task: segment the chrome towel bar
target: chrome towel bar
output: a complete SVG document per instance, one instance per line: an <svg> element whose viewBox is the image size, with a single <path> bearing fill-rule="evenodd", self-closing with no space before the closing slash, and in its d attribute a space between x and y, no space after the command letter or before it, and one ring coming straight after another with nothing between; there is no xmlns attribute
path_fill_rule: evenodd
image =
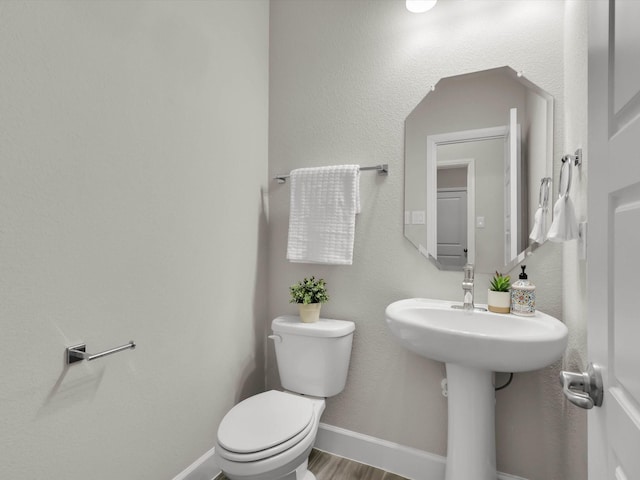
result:
<svg viewBox="0 0 640 480"><path fill-rule="evenodd" d="M365 167L360 167L360 171L371 170L376 170L379 175L388 175L389 171L389 167L388 164L378 164L380 165ZM286 182L286 180L291 175L276 175L273 179L278 181L278 183L282 184Z"/></svg>
<svg viewBox="0 0 640 480"><path fill-rule="evenodd" d="M86 351L86 344L81 344L69 347L66 350L66 359L68 365L79 361L85 360L90 361L128 349L135 349L136 345L134 341L131 341L127 344L94 354L88 354Z"/></svg>

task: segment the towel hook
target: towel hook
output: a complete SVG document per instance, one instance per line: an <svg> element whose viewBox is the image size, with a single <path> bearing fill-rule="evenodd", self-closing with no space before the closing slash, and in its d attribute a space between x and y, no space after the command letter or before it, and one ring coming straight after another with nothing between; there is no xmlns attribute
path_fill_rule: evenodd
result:
<svg viewBox="0 0 640 480"><path fill-rule="evenodd" d="M558 184L559 197L568 196L570 190L572 179L572 174L573 162L569 161L568 156L562 157L562 162L563 162L561 166L559 180ZM565 166L567 170L567 177L566 186L563 193L563 174L565 170Z"/></svg>
<svg viewBox="0 0 640 480"><path fill-rule="evenodd" d="M551 178L549 177L542 177L541 182L539 193L539 198L538 207L547 208L548 206L549 192L550 188Z"/></svg>
<svg viewBox="0 0 640 480"><path fill-rule="evenodd" d="M568 196L570 190L572 179L572 170L574 166L578 167L582 165L582 149L578 148L574 154L567 154L562 157L561 160L562 163L560 171L559 185L558 186L559 196ZM568 170L567 177L567 183L563 193L562 181L563 177L563 173L565 169L565 164Z"/></svg>
<svg viewBox="0 0 640 480"><path fill-rule="evenodd" d="M578 167L582 165L582 148L581 150L580 148L576 150L574 154L568 154L562 157L562 163L565 163L569 161L575 166Z"/></svg>

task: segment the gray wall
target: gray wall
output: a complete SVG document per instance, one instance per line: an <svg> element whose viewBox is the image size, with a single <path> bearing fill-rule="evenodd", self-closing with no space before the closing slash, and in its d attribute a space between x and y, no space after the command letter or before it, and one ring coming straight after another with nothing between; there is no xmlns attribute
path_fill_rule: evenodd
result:
<svg viewBox="0 0 640 480"><path fill-rule="evenodd" d="M268 79L268 3L217 0L212 2L51 2L3 1L0 5L0 363L0 479L170 479L213 446L217 425L226 411L242 397L264 389L264 342L266 319L266 220L261 192L267 185ZM134 338L139 348L102 359L65 368L64 347L85 341L91 353L128 342Z"/></svg>
<svg viewBox="0 0 640 480"><path fill-rule="evenodd" d="M97 480L117 478L156 479L171 478L212 446L218 423L231 404L263 388L265 324L278 314L296 312L288 302L288 285L312 273L327 278L333 296L323 315L355 320L357 327L350 375L345 393L329 400L324 422L443 455L446 447L446 400L439 394L443 367L398 348L384 325L383 308L393 300L413 296L460 299L460 274L435 270L403 237L403 121L438 78L508 64L554 95L556 102L555 158L586 143L586 13L584 0L442 2L428 15L407 14L401 1L275 0L271 7L271 81L268 129L268 10L266 2L218 1L206 2L1 2L0 17L0 300L0 427L0 478L76 478L79 471ZM500 470L535 480L586 478L585 414L562 400L557 383L559 364L542 371L516 375L513 385L497 395L498 463ZM363 210L358 219L353 267L294 266L285 261L289 189L266 180L297 167L350 162L391 165L389 178L362 173ZM527 262L533 281L538 284L539 308L563 319L571 330L569 350L561 366L580 368L585 360L585 272L574 245L544 245ZM139 348L100 361L64 368L63 348L84 340L92 352L123 343L135 338ZM585 219L586 164L572 186L579 217ZM271 345L268 351L268 384L279 386ZM478 276L477 299L485 302L488 276ZM269 235L262 191L268 184L271 207ZM64 438L72 427L82 435ZM267 173L267 131L269 135L269 177Z"/></svg>
<svg viewBox="0 0 640 480"><path fill-rule="evenodd" d="M329 400L323 422L442 455L446 449L446 399L439 393L444 366L402 350L385 327L384 308L389 302L406 297L461 299L460 273L436 271L403 236L403 121L439 78L508 64L555 97L555 158L574 146L564 131L578 129L571 139L578 140L584 123L572 113L565 117L565 97L571 90L572 105L586 106L586 97L579 95L587 78L580 59L586 59L586 42L565 37L564 30L581 33L585 24L584 2L532 1L506 2L502 1L442 2L427 15L409 15L402 2L355 0L346 1L274 0L271 4L269 176L299 167L356 162L364 166L389 162L391 173L387 179L365 172L361 175L362 212L357 219L354 266L334 267L290 264L285 261L289 186L270 184L269 315L296 312L288 302L288 286L304 276L314 275L326 278L333 299L323 307L323 316L353 320L357 324L350 374L345 392ZM566 406L556 379L562 362L541 371L515 375L513 385L497 394L497 450L499 470L534 480L582 480L586 477L585 414ZM584 277L575 254L568 260L576 266L566 273L561 245L546 244L526 260L531 280L538 285L538 308L560 318L571 312L571 345L577 352L584 351L584 324L567 304L583 299L563 296L563 288L574 291L568 284L581 283ZM279 386L272 348L268 347L268 386ZM477 301L485 302L489 275L478 275L476 286ZM566 56L576 64L565 74Z"/></svg>

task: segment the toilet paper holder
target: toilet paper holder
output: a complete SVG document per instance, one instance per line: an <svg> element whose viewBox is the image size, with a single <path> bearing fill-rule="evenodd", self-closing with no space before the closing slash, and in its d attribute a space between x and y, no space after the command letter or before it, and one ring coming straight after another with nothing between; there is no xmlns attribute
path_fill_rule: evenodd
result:
<svg viewBox="0 0 640 480"><path fill-rule="evenodd" d="M136 345L133 340L127 344L94 354L90 354L86 352L86 344L80 344L66 348L66 363L69 365L84 360L90 361L128 349L135 349Z"/></svg>

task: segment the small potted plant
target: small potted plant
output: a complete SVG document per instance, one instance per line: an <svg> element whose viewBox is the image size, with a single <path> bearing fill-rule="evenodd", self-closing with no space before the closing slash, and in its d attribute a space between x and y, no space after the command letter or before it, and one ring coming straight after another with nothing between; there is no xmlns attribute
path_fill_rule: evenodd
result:
<svg viewBox="0 0 640 480"><path fill-rule="evenodd" d="M504 275L496 271L494 276L491 281L488 293L488 310L497 313L510 313L510 278L508 275Z"/></svg>
<svg viewBox="0 0 640 480"><path fill-rule="evenodd" d="M316 280L313 276L305 279L290 287L291 298L290 303L294 303L298 304L300 317L303 322L309 323L318 321L320 313L321 304L326 302L330 299L327 293L325 281L321 279Z"/></svg>

